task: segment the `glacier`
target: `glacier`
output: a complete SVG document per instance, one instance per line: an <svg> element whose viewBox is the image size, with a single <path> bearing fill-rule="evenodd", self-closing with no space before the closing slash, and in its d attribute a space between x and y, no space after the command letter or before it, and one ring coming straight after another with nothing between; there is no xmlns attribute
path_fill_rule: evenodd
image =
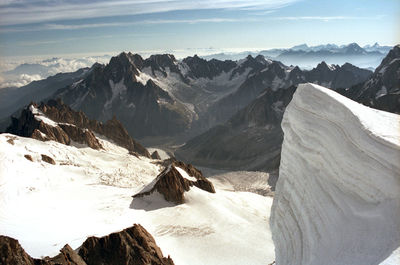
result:
<svg viewBox="0 0 400 265"><path fill-rule="evenodd" d="M308 83L299 86L284 115L282 126L284 134L279 178L271 211L270 223L272 236L275 245L276 265L347 265L398 264L400 257L399 249L400 243L400 116L391 113L375 110L357 103L321 86Z"/></svg>

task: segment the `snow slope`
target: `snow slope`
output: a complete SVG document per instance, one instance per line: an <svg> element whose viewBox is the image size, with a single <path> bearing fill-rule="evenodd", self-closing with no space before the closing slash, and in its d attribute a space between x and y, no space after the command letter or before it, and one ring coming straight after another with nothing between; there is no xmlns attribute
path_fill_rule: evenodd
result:
<svg viewBox="0 0 400 265"><path fill-rule="evenodd" d="M400 116L372 109L359 104L323 87L311 84L301 84L298 88L285 113L282 125L284 133L280 172L270 219L272 235L274 240L277 265L338 265L366 265L379 264L400 246ZM400 254L398 250L383 264L397 264Z"/></svg>
<svg viewBox="0 0 400 265"><path fill-rule="evenodd" d="M269 229L268 220L272 199L248 192L236 192L217 189L215 195L194 187L184 195L187 203L175 206L167 202L157 193L141 198L132 199L132 195L137 193L157 176L161 168L148 158L129 155L127 150L99 138L106 150L96 150L79 145L67 146L51 141L43 142L28 138L19 137L9 134L0 134L0 234L16 238L30 255L37 257L54 255L67 243L76 248L90 235L102 236L138 223L144 226L154 237L165 255L171 255L176 265L195 264L263 264L274 261L274 248ZM42 161L41 154L48 155L56 161L54 165ZM31 155L33 162L27 159L23 155Z"/></svg>

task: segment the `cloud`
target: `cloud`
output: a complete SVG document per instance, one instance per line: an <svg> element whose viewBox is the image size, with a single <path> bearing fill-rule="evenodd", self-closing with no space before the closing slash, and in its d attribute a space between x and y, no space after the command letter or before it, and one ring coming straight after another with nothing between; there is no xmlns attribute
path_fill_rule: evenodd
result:
<svg viewBox="0 0 400 265"><path fill-rule="evenodd" d="M294 16L278 17L274 17L270 19L277 20L296 20L294 21L303 20L315 20L324 21L343 20L357 20L374 19L378 19L383 17L382 15L378 15L378 16L367 17L347 16Z"/></svg>
<svg viewBox="0 0 400 265"><path fill-rule="evenodd" d="M76 24L63 24L59 23L45 24L40 24L28 27L6 28L0 29L0 32L27 32L31 31L54 30L75 30L91 28L110 27L118 27L138 25L175 24L187 24L210 23L227 23L251 21L256 21L258 20L249 18L245 19L220 18L207 18L203 19L166 19L150 20L146 20L131 22L120 22L98 23ZM58 42L56 41L50 41L53 42Z"/></svg>
<svg viewBox="0 0 400 265"><path fill-rule="evenodd" d="M18 76L13 78L12 78L5 76L0 75L0 90L1 88L10 87L20 87L28 84L34 81L40 80L43 78L39 75L34 75L22 74Z"/></svg>
<svg viewBox="0 0 400 265"><path fill-rule="evenodd" d="M36 0L22 0L16 1L4 0L0 2L0 26L34 23L43 23L51 21L64 20L72 20L90 18L145 14L182 10L217 9L270 10L284 7L300 0L233 0L229 1L225 0L205 0L201 1L191 0L121 0L114 1L98 0L91 1L63 0Z"/></svg>
<svg viewBox="0 0 400 265"><path fill-rule="evenodd" d="M73 72L79 69L92 66L96 62L103 63L107 63L112 56L108 55L102 56L89 56L77 59L78 58L53 58L36 61L23 61L13 64L2 63L0 66L1 67L0 80L0 88L9 87L18 87L26 85L33 81L40 80L61 72Z"/></svg>

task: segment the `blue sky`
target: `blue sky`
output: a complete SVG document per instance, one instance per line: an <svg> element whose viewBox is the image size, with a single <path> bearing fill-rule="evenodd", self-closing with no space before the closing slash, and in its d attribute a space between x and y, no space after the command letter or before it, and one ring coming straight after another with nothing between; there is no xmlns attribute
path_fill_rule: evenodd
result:
<svg viewBox="0 0 400 265"><path fill-rule="evenodd" d="M220 0L118 0L114 1L98 0L0 0L0 56L18 56L41 55L56 56L68 54L86 54L117 53L121 51L144 52L185 51L189 54L200 53L209 50L243 50L288 47L303 43L313 45L330 43L345 44L356 42L362 45L376 43L391 45L400 43L400 0L238 0L234 1Z"/></svg>

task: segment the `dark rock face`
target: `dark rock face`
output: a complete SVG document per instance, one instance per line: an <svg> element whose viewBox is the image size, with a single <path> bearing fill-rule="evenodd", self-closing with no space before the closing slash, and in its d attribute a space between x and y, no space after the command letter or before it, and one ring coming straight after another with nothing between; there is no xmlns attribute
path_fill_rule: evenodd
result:
<svg viewBox="0 0 400 265"><path fill-rule="evenodd" d="M157 245L153 237L141 225L135 224L133 226L122 231L111 234L100 238L94 237L88 238L81 246L78 253L73 250L69 245L65 245L60 251L60 254L52 258L48 257L41 259L33 259L26 253L17 240L6 236L0 236L0 264L9 265L104 265L119 265L123 264L128 265L174 265L172 259L168 256L167 258L163 257L162 251Z"/></svg>
<svg viewBox="0 0 400 265"><path fill-rule="evenodd" d="M67 244L60 250L60 254L52 258L45 258L44 260L48 262L49 264L60 265L87 265L83 259Z"/></svg>
<svg viewBox="0 0 400 265"><path fill-rule="evenodd" d="M36 108L40 108L35 104L31 104L28 108L23 110L20 117L16 118L12 117L12 124L7 128L7 132L26 137L30 137L39 140L44 141L53 140L63 144L70 145L72 140L73 141L86 144L90 147L96 149L102 148L101 144L98 141L92 132L75 126L70 124L60 124L57 126L53 126L35 118L35 116L29 108L33 106ZM42 105L41 104L42 108L46 105Z"/></svg>
<svg viewBox="0 0 400 265"><path fill-rule="evenodd" d="M33 159L31 155L27 154L25 154L24 157L28 160L32 162L33 162Z"/></svg>
<svg viewBox="0 0 400 265"><path fill-rule="evenodd" d="M382 110L394 113L400 114L400 44L394 47L382 61L382 62L369 79L362 83L349 88L338 90L339 93L356 101L365 105Z"/></svg>
<svg viewBox="0 0 400 265"><path fill-rule="evenodd" d="M18 241L12 238L4 236L0 236L0 264L4 264L4 265L8 264L19 265L31 265L44 264L40 262L40 261L32 259L24 250L21 246Z"/></svg>
<svg viewBox="0 0 400 265"><path fill-rule="evenodd" d="M13 117L11 126L7 130L7 132L26 137L31 137L42 141L53 140L63 144L70 145L72 141L85 144L94 149L101 149L102 147L100 143L94 134L97 133L106 137L111 140L116 144L126 148L132 154L136 153L143 156L150 157L148 150L131 138L126 130L120 122L115 117L104 124L96 121L88 119L86 115L82 112L77 112L73 110L68 106L63 104L61 100L49 100L46 104L42 103L41 105L32 104L21 112L21 116L18 119ZM57 123L57 126L53 126L36 119L34 114L30 111L31 106L35 107L47 117Z"/></svg>
<svg viewBox="0 0 400 265"><path fill-rule="evenodd" d="M82 245L79 250L79 254L88 265L100 265L104 264L111 265L120 265L124 264L129 265L145 265L149 264L156 265L173 265L174 263L170 257L165 258L156 243L153 237L140 225L135 224L134 226L117 233L113 233L107 236L99 238L95 237L88 238Z"/></svg>
<svg viewBox="0 0 400 265"><path fill-rule="evenodd" d="M149 157L148 151L141 145L137 142L131 138L127 131L121 123L117 120L115 116L104 124L94 120L90 120L83 112L77 112L73 110L67 105L63 104L61 100L49 100L47 105L42 104L40 108L47 116L55 121L62 123L66 123L73 124L81 128L86 128L94 132L102 135L113 141L115 143L127 149L132 152Z"/></svg>
<svg viewBox="0 0 400 265"><path fill-rule="evenodd" d="M160 72L165 76L163 77L167 77L166 67L167 68L168 67L170 71L175 73L179 75L182 79L182 80L186 81L182 74L181 73L177 65L177 61L174 56L175 55L169 54L164 54L160 55L152 55L147 59L145 60L143 64L143 68L146 67L150 67L153 75L156 75L154 71L158 71Z"/></svg>
<svg viewBox="0 0 400 265"><path fill-rule="evenodd" d="M255 58L248 56L244 62L232 72L242 72L246 69L252 69L247 78L239 87L236 91L224 97L216 102L209 108L209 112L205 119L210 120L215 124L220 124L225 122L237 112L249 104L259 96L261 92L267 89L279 90L287 88L291 86L296 86L301 83L310 82L325 86L334 89L345 87L349 87L364 81L373 73L369 70L361 69L350 64L345 64L342 66L329 66L324 62L320 63L317 67L309 71L303 71L298 67L288 67L277 61L266 61L261 55Z"/></svg>
<svg viewBox="0 0 400 265"><path fill-rule="evenodd" d="M276 90L268 89L260 96L250 104L235 114L227 123L217 126L190 140L182 147L176 150L175 154L178 158L201 166L232 169L239 170L261 170L269 172L279 169L280 154L283 137L283 133L280 126L284 111L291 99L296 89L295 85L288 88Z"/></svg>
<svg viewBox="0 0 400 265"><path fill-rule="evenodd" d="M154 159L161 160L161 158L158 152L156 151L155 151L151 154L151 158Z"/></svg>
<svg viewBox="0 0 400 265"><path fill-rule="evenodd" d="M147 187L141 192L133 196L134 198L141 197L152 194L155 190L164 196L165 200L178 204L184 203L184 193L189 190L191 186L195 186L211 193L216 193L212 183L203 176L202 173L191 165L188 165L182 162L175 161L163 170L157 177L154 184L152 187ZM197 180L194 181L184 178L175 167L176 165L186 171L189 175Z"/></svg>
<svg viewBox="0 0 400 265"><path fill-rule="evenodd" d="M51 164L55 165L56 164L53 158L50 157L44 154L42 154L41 157L43 161L48 163Z"/></svg>
<svg viewBox="0 0 400 265"><path fill-rule="evenodd" d="M93 69L86 77L79 81L58 91L53 98L60 98L68 105L74 109L83 111L89 117L103 122L110 119L115 115L125 126L130 135L137 137L174 135L189 128L191 120L191 115L187 108L181 103L172 97L151 80L149 80L145 83L140 77L140 69L150 67L153 72L157 70L165 73L165 67L169 67L171 71L177 71L179 70L175 64L175 58L170 55L166 55L152 56L151 58L144 60L138 55L134 55L130 53L123 53L112 58L107 66Z"/></svg>
<svg viewBox="0 0 400 265"><path fill-rule="evenodd" d="M228 72L236 66L235 62L229 60L225 61L221 61L213 59L209 61L205 60L201 58L196 55L192 57L188 57L183 59L183 63L189 66L190 72L188 76L194 79L203 77L206 78L211 79L216 76L224 72Z"/></svg>

